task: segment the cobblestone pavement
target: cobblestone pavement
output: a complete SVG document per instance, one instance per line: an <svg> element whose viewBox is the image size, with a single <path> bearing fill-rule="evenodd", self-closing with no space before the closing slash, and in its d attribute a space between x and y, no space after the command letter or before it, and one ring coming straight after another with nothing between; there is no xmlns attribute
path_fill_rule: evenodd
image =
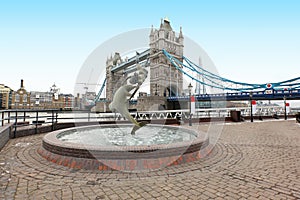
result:
<svg viewBox="0 0 300 200"><path fill-rule="evenodd" d="M41 144L42 135L37 135L10 140L0 154L0 199L134 199L300 199L300 126L293 121L260 122L252 123L247 122L225 125L220 138L211 154L203 159L195 162L166 168L159 171L140 173L129 173L114 171L96 171L76 170L56 165L45 160L37 154L37 149Z"/></svg>

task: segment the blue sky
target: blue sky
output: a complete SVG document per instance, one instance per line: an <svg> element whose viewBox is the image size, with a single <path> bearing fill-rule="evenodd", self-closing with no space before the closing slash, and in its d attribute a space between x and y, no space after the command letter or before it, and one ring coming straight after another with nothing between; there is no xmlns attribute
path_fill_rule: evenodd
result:
<svg viewBox="0 0 300 200"><path fill-rule="evenodd" d="M195 41L204 49L214 62L219 72L223 76L233 80L254 83L276 82L300 76L300 28L299 24L300 18L300 1L294 0L281 1L271 0L260 1L256 0L248 1L229 0L225 1L217 0L182 1L176 0L138 1L42 1L25 1L3 0L0 4L0 65L1 69L0 81L15 90L19 89L20 79L24 79L26 88L30 91L47 91L54 82L59 86L64 93L72 93L77 75L84 61L93 50L106 40L123 32L141 28L158 27L161 19L167 16L170 20L174 30L178 31L181 25L183 28L183 33Z"/></svg>

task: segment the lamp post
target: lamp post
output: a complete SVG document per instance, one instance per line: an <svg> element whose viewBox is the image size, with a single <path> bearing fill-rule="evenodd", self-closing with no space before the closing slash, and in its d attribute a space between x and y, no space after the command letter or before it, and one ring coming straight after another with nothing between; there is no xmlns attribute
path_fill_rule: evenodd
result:
<svg viewBox="0 0 300 200"><path fill-rule="evenodd" d="M192 87L191 82L188 86L189 92L189 126L192 126L191 111L191 93L193 85Z"/></svg>
<svg viewBox="0 0 300 200"><path fill-rule="evenodd" d="M283 100L284 98L284 119L287 120L287 116L286 103L286 97L285 94Z"/></svg>
<svg viewBox="0 0 300 200"><path fill-rule="evenodd" d="M250 100L250 119L252 123L253 121L253 114L252 101L253 94L251 90L249 94Z"/></svg>

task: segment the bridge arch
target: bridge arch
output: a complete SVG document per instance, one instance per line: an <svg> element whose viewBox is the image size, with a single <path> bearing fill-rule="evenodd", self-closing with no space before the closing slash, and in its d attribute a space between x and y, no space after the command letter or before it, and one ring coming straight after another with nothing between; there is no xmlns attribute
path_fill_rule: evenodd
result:
<svg viewBox="0 0 300 200"><path fill-rule="evenodd" d="M163 95L166 97L171 97L181 95L177 93L179 92L177 91L179 91L177 86L173 84L170 85L166 87L165 87Z"/></svg>

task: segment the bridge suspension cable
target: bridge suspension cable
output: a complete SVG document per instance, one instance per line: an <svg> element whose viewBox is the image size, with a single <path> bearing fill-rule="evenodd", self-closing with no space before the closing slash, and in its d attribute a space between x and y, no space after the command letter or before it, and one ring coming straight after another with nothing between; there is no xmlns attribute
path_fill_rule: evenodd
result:
<svg viewBox="0 0 300 200"><path fill-rule="evenodd" d="M225 78L213 73L194 63L186 57L182 57L183 61L180 61L165 50L162 50L163 53L175 68L182 73L194 81L195 81L206 86L209 86L213 88L231 91L245 92L246 91L259 91L269 89L284 90L289 89L300 89L300 77L295 78L275 83L259 84L252 84L243 82L239 82L235 81ZM198 79L196 75L201 75L202 80Z"/></svg>
<svg viewBox="0 0 300 200"><path fill-rule="evenodd" d="M94 103L99 102L100 101L100 97L105 87L106 83L106 78L105 78L101 87L101 88L98 93L95 99L94 98Z"/></svg>

